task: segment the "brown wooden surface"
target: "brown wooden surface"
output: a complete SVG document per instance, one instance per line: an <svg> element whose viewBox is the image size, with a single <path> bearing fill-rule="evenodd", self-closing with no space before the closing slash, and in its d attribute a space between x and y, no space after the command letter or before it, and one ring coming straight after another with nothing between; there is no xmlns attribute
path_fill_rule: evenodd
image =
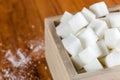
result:
<svg viewBox="0 0 120 80"><path fill-rule="evenodd" d="M25 54L27 56L31 53L31 49L29 49L29 44L32 43L38 43L43 45L44 43L44 18L48 17L62 14L65 10L71 12L75 12L79 11L85 6L87 7L93 3L100 1L103 1L101 0L0 0L0 75L2 75L3 74L2 69L10 66L12 64L8 63L5 63L5 61L4 57L6 53L7 50L11 50L12 51L14 55L16 55L15 51L18 49L21 49ZM44 57L44 50L40 51L39 52L39 53L32 55L32 59L34 59L33 64L35 65L36 63L37 67L32 69L33 65L28 65L29 67L27 70L26 68L24 72L25 74L30 71L29 70L33 69L35 71L31 74L33 74L33 76L39 76L39 80L50 80L52 79L49 72L48 68L46 66L46 61ZM104 0L107 4L109 6L113 5L120 4L120 0ZM22 69L16 69L12 68L11 67L12 71L16 70L16 72L20 72L18 71ZM36 80L36 78L32 78L32 80ZM29 75L28 77L28 80L30 79ZM26 78L25 80L27 80Z"/></svg>

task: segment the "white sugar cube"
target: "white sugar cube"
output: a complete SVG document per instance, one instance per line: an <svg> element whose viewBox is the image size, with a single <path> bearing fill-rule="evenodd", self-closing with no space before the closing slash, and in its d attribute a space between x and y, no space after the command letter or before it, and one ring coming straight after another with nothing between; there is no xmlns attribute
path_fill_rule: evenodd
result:
<svg viewBox="0 0 120 80"><path fill-rule="evenodd" d="M87 48L83 50L83 51L79 53L79 58L81 59L79 59L83 65L83 66L90 63L90 62L96 58L96 54L94 49L91 47L87 47Z"/></svg>
<svg viewBox="0 0 120 80"><path fill-rule="evenodd" d="M90 47L94 50L94 55L98 58L103 56L103 54L101 50L97 44L98 43L96 43L89 46Z"/></svg>
<svg viewBox="0 0 120 80"><path fill-rule="evenodd" d="M56 33L63 38L67 37L68 36L72 33L73 33L73 31L69 24L65 23L60 23L56 28Z"/></svg>
<svg viewBox="0 0 120 80"><path fill-rule="evenodd" d="M101 70L103 69L103 67L99 61L97 60L99 59L93 59L92 61L84 66L84 69L88 72Z"/></svg>
<svg viewBox="0 0 120 80"><path fill-rule="evenodd" d="M96 18L96 16L93 12L88 9L84 7L81 11L83 15L84 15L88 22L90 22Z"/></svg>
<svg viewBox="0 0 120 80"><path fill-rule="evenodd" d="M84 29L82 32L81 31L77 37L80 39L83 46L85 48L92 44L97 43L95 42L99 39L98 38L94 31L90 28L88 28Z"/></svg>
<svg viewBox="0 0 120 80"><path fill-rule="evenodd" d="M105 63L107 67L111 67L115 66L120 65L120 51L117 51L113 52L106 56L105 61Z"/></svg>
<svg viewBox="0 0 120 80"><path fill-rule="evenodd" d="M89 7L91 11L92 10L97 16L98 17L102 17L108 14L109 14L108 8L107 7L105 3L106 2L99 2L94 4Z"/></svg>
<svg viewBox="0 0 120 80"><path fill-rule="evenodd" d="M98 18L106 22L109 29L110 27L111 29L111 25L108 17L103 17L105 18Z"/></svg>
<svg viewBox="0 0 120 80"><path fill-rule="evenodd" d="M110 51L111 53L116 52L120 52L120 48L116 48L114 49L113 49Z"/></svg>
<svg viewBox="0 0 120 80"><path fill-rule="evenodd" d="M120 40L119 40L115 48L113 49L116 50L120 50Z"/></svg>
<svg viewBox="0 0 120 80"><path fill-rule="evenodd" d="M116 28L114 27L119 27L120 29L120 12L114 12L116 13L112 13L108 15L107 16L110 22L111 26L111 27Z"/></svg>
<svg viewBox="0 0 120 80"><path fill-rule="evenodd" d="M108 28L106 22L102 20L98 19L93 20L88 26L89 27L90 27L94 30L97 35L98 36L100 37L98 38L103 38L104 33L107 28Z"/></svg>
<svg viewBox="0 0 120 80"><path fill-rule="evenodd" d="M64 22L62 23L66 22L72 18L73 14L69 13L70 12L65 11L60 20L60 22Z"/></svg>
<svg viewBox="0 0 120 80"><path fill-rule="evenodd" d="M63 39L62 40L63 45L68 52L73 56L75 56L84 48L82 48L80 40L78 38L72 34L67 37Z"/></svg>
<svg viewBox="0 0 120 80"><path fill-rule="evenodd" d="M79 32L74 35L77 36L78 36L83 33L86 29L87 28L82 28Z"/></svg>
<svg viewBox="0 0 120 80"><path fill-rule="evenodd" d="M106 45L104 40L101 40L97 42L98 45L103 54L102 54L101 58L103 56L105 56L109 54L109 51Z"/></svg>
<svg viewBox="0 0 120 80"><path fill-rule="evenodd" d="M119 30L120 32L120 28L116 28Z"/></svg>
<svg viewBox="0 0 120 80"><path fill-rule="evenodd" d="M73 62L73 63L77 69L78 70L80 70L83 66L84 65L81 61L78 55L74 56L72 56L71 59Z"/></svg>
<svg viewBox="0 0 120 80"><path fill-rule="evenodd" d="M120 33L118 29L116 28L110 28L112 29L108 29L105 31L105 35L104 36L106 45L110 48L116 48L118 44L118 43L120 40Z"/></svg>
<svg viewBox="0 0 120 80"><path fill-rule="evenodd" d="M83 13L79 12L75 14L68 22L72 28L72 29L74 32L75 33L76 33L82 28L88 25L88 21L86 19L82 14Z"/></svg>

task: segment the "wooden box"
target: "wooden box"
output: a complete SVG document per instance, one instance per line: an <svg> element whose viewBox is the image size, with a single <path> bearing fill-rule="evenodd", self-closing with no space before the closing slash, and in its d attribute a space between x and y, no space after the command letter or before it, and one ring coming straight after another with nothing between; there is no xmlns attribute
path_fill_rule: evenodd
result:
<svg viewBox="0 0 120 80"><path fill-rule="evenodd" d="M54 80L120 80L120 66L112 67L114 68L109 68L102 70L94 72L88 72L79 74L74 67L68 54L64 48L61 42L61 41L60 37L56 34L55 26L55 22L59 22L61 16L55 16L57 17L53 17L45 19L45 48L46 46L45 51L46 59L51 73ZM117 6L111 7L110 6L109 11L120 11L120 7L118 4Z"/></svg>

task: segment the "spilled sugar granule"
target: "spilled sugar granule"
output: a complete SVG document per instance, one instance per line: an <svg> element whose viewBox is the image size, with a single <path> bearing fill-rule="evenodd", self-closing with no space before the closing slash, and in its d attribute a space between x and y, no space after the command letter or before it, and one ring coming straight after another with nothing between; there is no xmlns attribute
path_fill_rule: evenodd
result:
<svg viewBox="0 0 120 80"><path fill-rule="evenodd" d="M23 54L20 50L19 48L16 53L17 55L20 59L18 61L16 58L9 49L8 51L7 51L5 56L7 59L7 60L11 62L14 67L18 67L23 66L28 63L29 59L29 57L25 57Z"/></svg>
<svg viewBox="0 0 120 80"><path fill-rule="evenodd" d="M44 41L38 42L40 41L32 41L32 39L29 43L25 43L30 46L27 47L30 49L26 50L30 52L29 55L25 55L27 54L25 49L23 52L23 50L19 48L15 50L17 51L13 52L11 51L13 50L8 49L10 50L5 50L3 51L5 54L4 58L2 60L0 65L2 64L2 66L0 66L0 76L0 80L5 80L3 79L8 80L41 80L41 77L38 72L37 68L40 63L41 65L41 57L39 56L36 57L38 58L32 57L37 54L38 55L40 55L44 53L42 53L44 50ZM46 65L45 68L46 71L48 69ZM41 56L44 57L43 55Z"/></svg>
<svg viewBox="0 0 120 80"><path fill-rule="evenodd" d="M35 28L35 25L32 25L32 28Z"/></svg>
<svg viewBox="0 0 120 80"><path fill-rule="evenodd" d="M45 70L47 70L47 66L45 66Z"/></svg>
<svg viewBox="0 0 120 80"><path fill-rule="evenodd" d="M0 46L2 46L2 43L0 43Z"/></svg>
<svg viewBox="0 0 120 80"><path fill-rule="evenodd" d="M40 45L39 45L35 47L33 51L34 53L37 52L38 52L42 49L44 48Z"/></svg>

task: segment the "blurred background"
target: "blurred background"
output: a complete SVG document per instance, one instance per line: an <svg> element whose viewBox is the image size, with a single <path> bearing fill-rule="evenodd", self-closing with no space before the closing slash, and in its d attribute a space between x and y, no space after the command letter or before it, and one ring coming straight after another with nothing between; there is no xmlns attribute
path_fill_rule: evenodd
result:
<svg viewBox="0 0 120 80"><path fill-rule="evenodd" d="M103 1L109 6L120 4L120 0L0 0L0 80L52 80L51 73L50 75L49 69L46 62L45 58L45 54L44 35L44 19L48 17L53 16L60 15L64 13L64 11L68 11L72 13L80 11L83 7L88 7L92 4L96 2Z"/></svg>

